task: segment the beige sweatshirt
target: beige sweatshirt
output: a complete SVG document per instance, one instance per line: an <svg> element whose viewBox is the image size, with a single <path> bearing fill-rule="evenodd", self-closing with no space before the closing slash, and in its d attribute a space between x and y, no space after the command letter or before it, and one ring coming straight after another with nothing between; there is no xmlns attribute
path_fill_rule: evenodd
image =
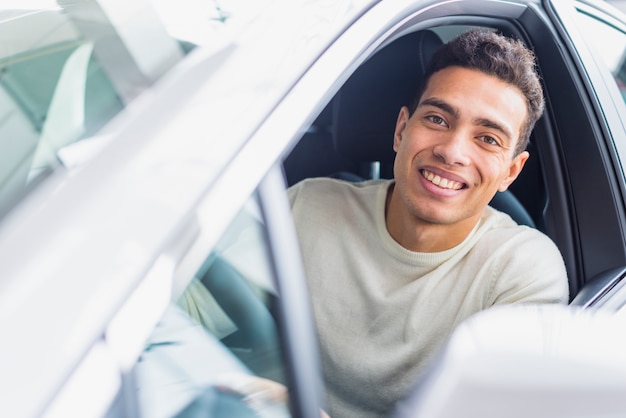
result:
<svg viewBox="0 0 626 418"><path fill-rule="evenodd" d="M394 241L386 229L384 216L386 195L391 181L373 181L361 183L349 183L331 179L308 179L290 188L289 193L309 284L319 336L330 415L334 418L361 418L386 416L399 398L405 394L453 329L467 317L492 305L507 303L552 303L568 301L568 284L563 260L554 243L537 230L518 225L507 215L488 207L479 223L464 241L452 249L436 253L416 253L407 250Z"/></svg>

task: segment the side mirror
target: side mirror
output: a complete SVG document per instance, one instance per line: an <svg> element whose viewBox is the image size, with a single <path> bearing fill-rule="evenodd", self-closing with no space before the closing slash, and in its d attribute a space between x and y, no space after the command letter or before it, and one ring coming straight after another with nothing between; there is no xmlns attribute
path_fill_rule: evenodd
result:
<svg viewBox="0 0 626 418"><path fill-rule="evenodd" d="M453 417L508 418L561 418L601 416L609 417L626 416L626 312L617 314L562 305L510 305L490 309L472 317L459 326L438 358L431 364L431 368L408 395L398 403L394 418L449 418Z"/></svg>

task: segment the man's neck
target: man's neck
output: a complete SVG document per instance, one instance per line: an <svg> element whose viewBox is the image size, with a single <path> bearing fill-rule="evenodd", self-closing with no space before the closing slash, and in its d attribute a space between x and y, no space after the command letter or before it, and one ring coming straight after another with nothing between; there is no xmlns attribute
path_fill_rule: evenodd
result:
<svg viewBox="0 0 626 418"><path fill-rule="evenodd" d="M470 233L478 222L479 218L466 220L462 222L453 224L430 223L413 216L406 208L399 195L394 192L394 183L389 188L385 208L385 217L387 230L393 239L409 251L418 252L441 252L452 248L461 243Z"/></svg>

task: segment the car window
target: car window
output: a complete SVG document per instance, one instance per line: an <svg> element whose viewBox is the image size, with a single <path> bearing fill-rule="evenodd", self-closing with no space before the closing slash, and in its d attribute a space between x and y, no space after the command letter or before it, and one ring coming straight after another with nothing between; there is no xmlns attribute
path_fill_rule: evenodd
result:
<svg viewBox="0 0 626 418"><path fill-rule="evenodd" d="M45 176L60 167L74 167L98 151L107 137L98 133L102 127L142 92L151 86L183 57L187 48L183 48L183 44L169 35L154 12L142 1L144 16L143 34L131 33L124 28L124 12L137 12L137 6L95 2L62 2L63 7L49 2L50 6L34 8L30 5L4 5L0 10L0 37L5 45L0 53L0 217L4 214Z"/></svg>
<svg viewBox="0 0 626 418"><path fill-rule="evenodd" d="M583 11L579 11L576 15L582 32L586 34L585 38L590 44L595 55L610 71L624 101L626 102L626 34L608 23L588 14Z"/></svg>
<svg viewBox="0 0 626 418"><path fill-rule="evenodd" d="M133 371L140 412L142 417L201 416L224 417L243 416L290 416L286 396L287 380L275 312L278 298L271 266L264 223L260 213L257 198L253 196L235 218L214 248L208 253L193 276L180 279L173 287L173 295L170 305L152 333Z"/></svg>

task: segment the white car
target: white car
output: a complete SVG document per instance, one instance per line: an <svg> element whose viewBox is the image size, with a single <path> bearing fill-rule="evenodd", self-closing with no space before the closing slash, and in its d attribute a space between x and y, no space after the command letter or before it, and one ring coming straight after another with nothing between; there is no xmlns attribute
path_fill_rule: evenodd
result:
<svg viewBox="0 0 626 418"><path fill-rule="evenodd" d="M398 416L441 417L522 417L626 417L625 282L626 268L626 104L626 18L611 6L592 0L378 0L185 1L181 2L104 0L0 2L0 224L0 417L196 417L318 417L325 404L313 318L285 188L306 177L339 176L355 180L391 176L393 120L419 80L420 66L436 46L475 26L517 36L536 51L548 108L531 136L531 159L510 193L498 196L493 205L552 237L564 256L570 280L571 306L492 309L471 319L454 334L431 372L398 406ZM264 387L250 387L250 375L285 385Z"/></svg>

